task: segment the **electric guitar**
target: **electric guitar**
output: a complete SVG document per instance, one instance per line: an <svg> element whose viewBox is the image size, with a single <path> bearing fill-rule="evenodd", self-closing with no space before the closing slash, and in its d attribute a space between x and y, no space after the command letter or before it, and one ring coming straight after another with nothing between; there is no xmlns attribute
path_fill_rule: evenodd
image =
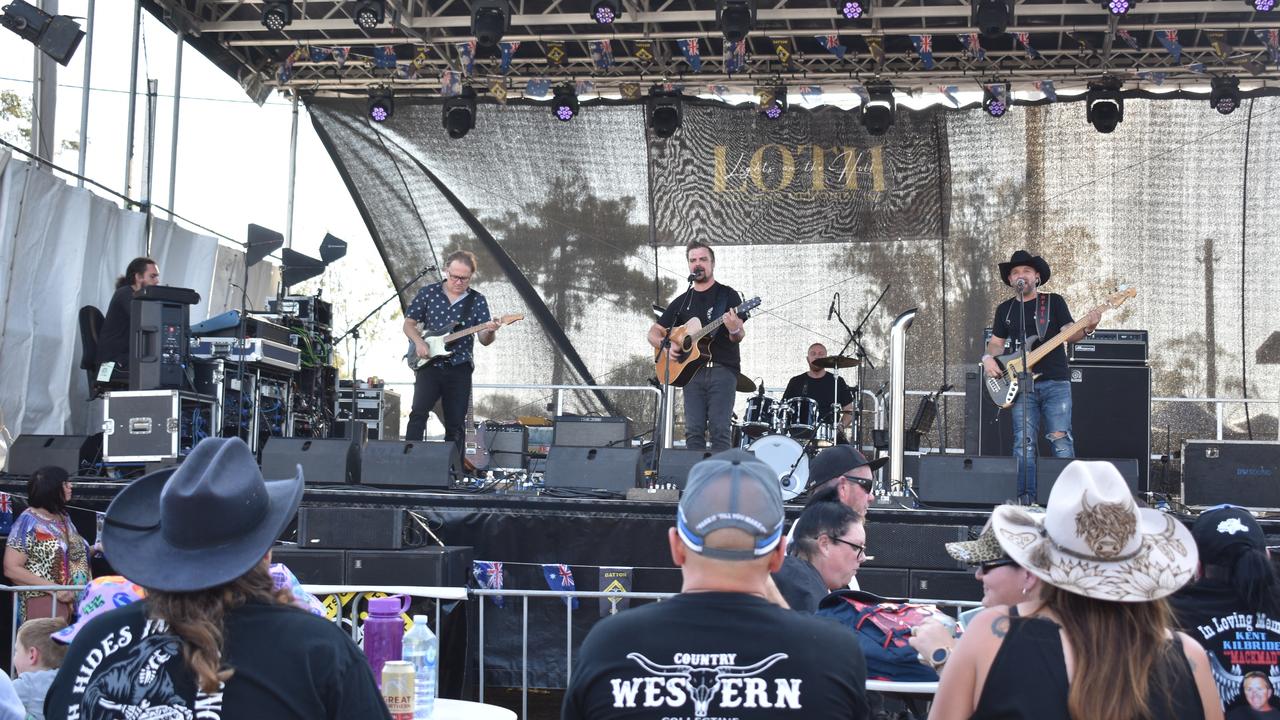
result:
<svg viewBox="0 0 1280 720"><path fill-rule="evenodd" d="M704 364L703 355L709 352L710 335L723 324L723 315L703 328L700 319L696 317L692 318L684 324L672 328L669 337L671 345L680 349L679 360L671 360L666 348L658 347L655 356L655 373L659 382L682 388ZM735 307L736 313L745 321L749 312L759 306L761 302L760 297L755 297Z"/></svg>
<svg viewBox="0 0 1280 720"><path fill-rule="evenodd" d="M1001 408L1009 408L1014 404L1020 389L1019 376L1024 370L1020 351L994 357L995 361L1003 373L1001 377L995 378L986 375L985 369L981 370L987 392L993 402ZM1026 362L1028 371L1041 359L1084 327L1086 322L1082 319L1076 321L1062 329L1056 336L1041 345L1038 335L1029 336L1027 342ZM1127 299L1137 296L1136 288L1126 287L1107 298L1105 302L1092 310L1101 312L1120 307Z"/></svg>
<svg viewBox="0 0 1280 720"><path fill-rule="evenodd" d="M447 348L452 342L484 330L487 323L483 323L464 329L460 329L460 323L450 327L435 329L425 329L418 323L419 331L429 350L428 356L424 358L417 356L413 343L411 343L406 358L407 365L415 371L433 359L450 356L453 352ZM508 314L497 319L499 326L505 326L523 319L523 314Z"/></svg>
<svg viewBox="0 0 1280 720"><path fill-rule="evenodd" d="M465 430L463 463L467 470L477 473L483 471L489 466L490 458L486 435L480 431L474 420L473 399L469 396L465 422L464 426Z"/></svg>

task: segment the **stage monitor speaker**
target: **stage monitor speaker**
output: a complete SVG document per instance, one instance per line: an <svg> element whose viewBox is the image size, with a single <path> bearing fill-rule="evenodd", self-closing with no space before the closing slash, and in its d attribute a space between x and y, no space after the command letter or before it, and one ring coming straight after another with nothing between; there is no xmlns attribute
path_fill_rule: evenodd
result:
<svg viewBox="0 0 1280 720"><path fill-rule="evenodd" d="M298 547L304 549L364 549L397 550L403 546L403 526L404 510L399 508L358 508L304 507L298 510Z"/></svg>
<svg viewBox="0 0 1280 720"><path fill-rule="evenodd" d="M1189 505L1202 506L1230 503L1256 508L1280 508L1280 455L1280 441L1240 441L1190 440L1183 441L1182 464L1183 501Z"/></svg>
<svg viewBox="0 0 1280 720"><path fill-rule="evenodd" d="M272 563L282 563L304 584L345 585L346 551L338 549L301 549L289 546L272 547Z"/></svg>
<svg viewBox="0 0 1280 720"><path fill-rule="evenodd" d="M868 526L868 547L875 558L874 565L879 568L943 569L953 570L965 567L946 553L944 543L969 540L969 529L967 525L941 525L894 523L877 521Z"/></svg>
<svg viewBox="0 0 1280 720"><path fill-rule="evenodd" d="M859 588L864 591L873 593L887 599L905 599L909 597L910 586L908 569L871 568L864 565L857 570L856 578Z"/></svg>
<svg viewBox="0 0 1280 720"><path fill-rule="evenodd" d="M1132 458L1072 458L1042 457L1037 460L1037 503L1043 506L1047 506L1049 495L1054 484L1067 464L1077 459L1095 461L1103 461L1111 463L1122 475L1132 494L1138 495L1139 471L1139 462Z"/></svg>
<svg viewBox="0 0 1280 720"><path fill-rule="evenodd" d="M602 448L568 447L552 445L548 456L544 481L546 488L572 488L604 490L624 494L627 490L638 486L641 475L641 450L637 448Z"/></svg>
<svg viewBox="0 0 1280 720"><path fill-rule="evenodd" d="M59 467L73 476L78 475L83 468L92 469L101 453L102 437L100 433L92 436L74 435L48 435L26 434L17 437L9 449L7 463L7 472L16 475L29 475L41 467L50 466Z"/></svg>
<svg viewBox="0 0 1280 720"><path fill-rule="evenodd" d="M448 488L461 469L457 444L450 441L369 441L365 446L361 463L361 484L367 486L409 488Z"/></svg>
<svg viewBox="0 0 1280 720"><path fill-rule="evenodd" d="M1012 457L986 457L943 455L927 455L920 458L920 473L917 484L917 490L921 502L928 505L993 506L1013 501L1017 493L1017 460Z"/></svg>
<svg viewBox="0 0 1280 720"><path fill-rule="evenodd" d="M921 570L912 569L910 573L910 591L908 595L912 600L939 600L982 601L983 585L976 577L974 570L959 571Z"/></svg>
<svg viewBox="0 0 1280 720"><path fill-rule="evenodd" d="M672 449L663 449L660 455L658 477L658 486L663 487L670 485L683 490L686 484L689 471L694 464L713 455L712 451L708 450Z"/></svg>
<svg viewBox="0 0 1280 720"><path fill-rule="evenodd" d="M263 476L269 479L289 478L294 476L297 464L302 466L305 481L307 485L330 485L359 483L361 478L361 463L359 447L344 439L298 438L271 437L263 447L261 467Z"/></svg>
<svg viewBox="0 0 1280 720"><path fill-rule="evenodd" d="M581 416L556 416L552 444L564 446L583 447L614 447L627 448L632 437L629 418L622 417Z"/></svg>
<svg viewBox="0 0 1280 720"><path fill-rule="evenodd" d="M384 551L347 551L346 581L349 585L408 585L438 587L464 587L468 584L474 552L471 546L451 546L447 547L427 547L390 552Z"/></svg>
<svg viewBox="0 0 1280 720"><path fill-rule="evenodd" d="M478 431L489 453L488 468L515 469L526 469L529 450L529 430L525 425L517 424L482 423Z"/></svg>

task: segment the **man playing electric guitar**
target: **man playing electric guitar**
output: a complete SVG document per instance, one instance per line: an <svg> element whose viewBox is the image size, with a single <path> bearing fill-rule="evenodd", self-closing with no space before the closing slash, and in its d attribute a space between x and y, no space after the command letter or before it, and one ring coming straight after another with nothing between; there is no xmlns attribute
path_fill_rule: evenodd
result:
<svg viewBox="0 0 1280 720"><path fill-rule="evenodd" d="M426 358L432 355L417 323L430 329L448 328L457 324L471 326L487 323L484 330L457 340L450 346L451 354L430 360L416 371L413 401L405 434L406 441L423 441L429 414L439 398L442 404L445 439L461 445L465 436L465 422L472 385L474 337L478 336L482 345L490 345L495 339L499 323L492 320L487 302L483 294L468 288L476 268L475 256L466 250L449 254L445 262L446 277L442 282L428 285L420 289L406 312L403 330L412 343L416 356Z"/></svg>
<svg viewBox="0 0 1280 720"><path fill-rule="evenodd" d="M1066 352L1063 345L1058 345L1038 362L1032 370L1037 376L1033 383L1023 380L1013 407L1013 432L1015 452L1018 458L1018 502L1033 505L1037 496L1035 448L1042 427L1056 457L1075 457L1074 446L1071 432L1072 400ZM1003 377L1003 371L993 357L1003 353L1007 338L1020 344L1024 336L1048 339L1073 322L1067 303L1060 295L1040 292L1039 288L1048 282L1051 272L1046 260L1019 249L1008 262L998 264L1004 283L1015 288L1016 296L997 306L992 326L993 331L982 360L985 372L992 378ZM1086 325L1067 341L1074 342L1093 332L1100 321L1100 310L1094 309L1084 319Z"/></svg>
<svg viewBox="0 0 1280 720"><path fill-rule="evenodd" d="M723 327L717 329L711 339L707 361L683 387L686 446L691 449L727 450L730 446L731 438L730 420L735 397L740 358L738 345L745 336L743 321L734 310L742 303L742 296L729 286L716 282L714 275L715 260L714 253L708 245L695 240L686 246L686 257L693 284L691 289L673 299L657 322L650 329L646 339L656 349L661 348L668 329L697 317L704 326L723 316ZM681 360L679 348L673 346L666 349L672 360ZM669 380L659 377L658 381L668 385Z"/></svg>

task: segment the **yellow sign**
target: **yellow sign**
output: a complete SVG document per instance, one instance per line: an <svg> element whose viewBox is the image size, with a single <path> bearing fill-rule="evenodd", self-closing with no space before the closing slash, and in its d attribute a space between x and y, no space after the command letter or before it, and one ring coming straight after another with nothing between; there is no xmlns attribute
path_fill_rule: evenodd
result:
<svg viewBox="0 0 1280 720"><path fill-rule="evenodd" d="M766 193L809 194L866 191L881 193L887 191L887 185L882 146L871 147L765 144L748 154L724 145L715 145L714 191L718 193Z"/></svg>

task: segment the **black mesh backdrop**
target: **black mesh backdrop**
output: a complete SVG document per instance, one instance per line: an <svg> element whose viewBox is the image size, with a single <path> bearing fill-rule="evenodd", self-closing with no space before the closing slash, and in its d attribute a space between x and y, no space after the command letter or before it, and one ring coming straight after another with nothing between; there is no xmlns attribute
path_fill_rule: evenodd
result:
<svg viewBox="0 0 1280 720"><path fill-rule="evenodd" d="M437 103L399 101L392 121L375 129L364 119L364 101L313 100L311 114L364 212L393 277L401 281L454 246L480 251L479 244L419 168L428 167L470 208L538 290L598 383L638 384L646 377L651 302L665 303L684 282L683 241L704 237L717 246L717 277L765 303L748 325L743 371L775 388L803 369L804 348L817 339L839 350L846 334L826 317L832 293L839 291L844 318L853 326L885 287L889 291L866 325L869 388L884 380L889 322L905 308L921 308L908 339L908 388L930 390L946 380L962 386L964 372L980 353L981 333L1007 291L994 266L1024 245L1046 257L1054 268L1048 289L1063 294L1079 314L1124 282L1138 287L1138 297L1102 321L1105 328L1147 328L1151 333L1155 396L1242 396L1277 399L1280 388L1276 367L1255 364L1255 351L1276 328L1280 209L1274 159L1280 149L1280 98L1250 100L1230 117L1216 114L1202 101L1127 101L1125 120L1113 135L1098 134L1085 122L1082 102L1018 108L999 120L978 111L900 111L897 126L881 140L864 135L851 112L792 110L781 123L766 123L753 109L694 104L685 109L686 127L670 141L648 140L641 106L587 106L572 123L556 122L545 107L481 105L476 129L460 141L446 138ZM476 371L480 382L578 381L537 322L513 326ZM1181 438L1213 436L1213 412L1209 406L1156 404L1152 445L1162 449L1166 426L1175 448ZM1275 409L1231 407L1225 415L1228 437L1275 438ZM529 310L482 252L481 287L498 313ZM857 187L843 188L837 154L825 150L823 187L813 192L812 146L854 148ZM494 411L513 411L541 395L511 393L485 400ZM960 445L960 406L949 404L949 444ZM599 408L593 398L578 398L579 410ZM792 159L790 187L783 189L786 158ZM622 411L640 415L644 404L622 404ZM758 180L749 159L759 152Z"/></svg>

